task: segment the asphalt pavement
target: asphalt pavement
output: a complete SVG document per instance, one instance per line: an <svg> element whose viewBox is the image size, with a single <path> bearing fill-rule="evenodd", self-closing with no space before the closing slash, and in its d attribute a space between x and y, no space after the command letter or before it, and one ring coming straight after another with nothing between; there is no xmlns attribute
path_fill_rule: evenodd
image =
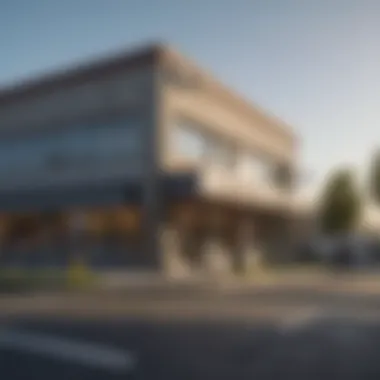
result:
<svg viewBox="0 0 380 380"><path fill-rule="evenodd" d="M110 379L189 379L281 379L285 378L300 379L377 379L380 374L379 346L380 326L377 322L365 322L336 319L319 320L309 324L283 327L263 323L205 322L144 322L133 320L79 320L66 319L32 319L16 321L4 328L0 336L0 376L5 379L53 379L57 380Z"/></svg>
<svg viewBox="0 0 380 380"><path fill-rule="evenodd" d="M311 293L294 294L294 289L286 293L284 289L260 290L230 294L214 293L187 293L167 296L156 294L134 297L119 294L56 296L12 297L1 302L0 357L0 379L52 379L56 380L77 379L133 379L137 380L160 379L170 380L233 379L371 379L380 379L380 305L375 296L342 295L339 303L339 295L316 296Z"/></svg>

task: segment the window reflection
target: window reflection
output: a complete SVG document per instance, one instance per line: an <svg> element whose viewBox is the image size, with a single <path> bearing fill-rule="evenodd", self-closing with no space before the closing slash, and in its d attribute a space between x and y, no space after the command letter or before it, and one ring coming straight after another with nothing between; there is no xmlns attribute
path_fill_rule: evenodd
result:
<svg viewBox="0 0 380 380"><path fill-rule="evenodd" d="M122 172L121 164L125 167L125 162L132 157L136 160L141 151L141 137L139 125L133 119L114 122L75 129L71 128L63 131L21 140L14 139L0 142L0 183L20 185L32 182L38 185L41 180L56 180L58 176L66 178L68 174L76 175L80 169L85 169L88 173L98 174L100 169L106 169L111 166L114 171Z"/></svg>
<svg viewBox="0 0 380 380"><path fill-rule="evenodd" d="M62 268L66 267L75 260L80 260L90 267L113 268L121 268L140 264L142 259L141 250L142 245L141 218L141 210L136 206L121 206L110 208L61 212L57 211L40 213L2 215L0 222L0 265L4 268ZM81 228L73 231L72 221L77 212L83 217Z"/></svg>
<svg viewBox="0 0 380 380"><path fill-rule="evenodd" d="M262 172L260 176L264 177L265 165L262 163L260 167L260 161L253 154L249 154L239 157L238 147L235 143L215 134L207 133L205 127L197 123L181 120L175 127L173 148L181 155L191 159L203 160L208 164L229 170L233 172L236 170L242 172L246 172L245 177L258 177L258 171Z"/></svg>
<svg viewBox="0 0 380 380"><path fill-rule="evenodd" d="M3 216L1 226L2 228L1 239L0 262L2 267L15 267L19 268L40 267L50 267L61 266L67 264L68 241L67 236L67 232L64 215L58 212L52 213L18 214Z"/></svg>
<svg viewBox="0 0 380 380"><path fill-rule="evenodd" d="M290 170L286 165L260 153L251 152L243 148L239 149L235 143L215 134L207 133L207 128L197 123L181 120L175 127L173 145L174 150L184 157L200 161L204 161L206 164L226 169L243 179L253 183L262 183L262 184L276 187L289 188L291 180L291 174Z"/></svg>
<svg viewBox="0 0 380 380"><path fill-rule="evenodd" d="M205 137L200 130L193 125L189 123L181 122L176 127L174 133L174 146L176 151L187 158L199 160L205 156L207 141Z"/></svg>
<svg viewBox="0 0 380 380"><path fill-rule="evenodd" d="M226 140L210 133L207 133L205 127L193 122L181 121L176 126L174 133L174 138L173 145L175 150L184 157L197 160L205 160L207 163L233 169L236 163L236 149L234 145Z"/></svg>

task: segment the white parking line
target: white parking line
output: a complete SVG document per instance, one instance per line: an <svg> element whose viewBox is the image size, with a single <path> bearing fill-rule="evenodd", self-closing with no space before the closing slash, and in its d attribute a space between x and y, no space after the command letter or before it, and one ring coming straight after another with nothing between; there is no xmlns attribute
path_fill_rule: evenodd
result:
<svg viewBox="0 0 380 380"><path fill-rule="evenodd" d="M91 367L105 369L111 371L119 371L123 372L133 370L136 364L136 357L130 352L84 342L75 342L68 339L53 337L45 335L12 330L0 330L0 349L10 349L44 356L71 362Z"/></svg>

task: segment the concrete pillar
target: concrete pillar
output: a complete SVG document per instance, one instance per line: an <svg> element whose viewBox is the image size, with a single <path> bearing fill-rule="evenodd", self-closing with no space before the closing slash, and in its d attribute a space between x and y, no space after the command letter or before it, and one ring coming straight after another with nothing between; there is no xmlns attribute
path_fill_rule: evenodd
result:
<svg viewBox="0 0 380 380"><path fill-rule="evenodd" d="M244 273L247 271L248 260L249 258L249 252L253 246L253 225L247 221L242 221L238 226L236 233L236 248L233 253L234 257L233 256L234 262L234 269L237 274Z"/></svg>
<svg viewBox="0 0 380 380"><path fill-rule="evenodd" d="M255 234L255 230L254 221L249 219L245 219L241 221L236 236L237 240L237 244L236 251L234 256L235 266L235 272L244 274L251 269L256 268L261 265L261 261L262 257L259 247L259 243L256 238Z"/></svg>
<svg viewBox="0 0 380 380"><path fill-rule="evenodd" d="M204 255L203 259L204 267L206 274L213 277L217 277L230 274L231 272L232 260L230 254L226 245L222 242L220 237L214 236L209 236L206 240L204 244Z"/></svg>
<svg viewBox="0 0 380 380"><path fill-rule="evenodd" d="M207 276L216 277L224 276L232 273L232 260L231 251L223 238L223 233L221 216L216 213L211 213L210 215L208 227L205 237L202 251L202 261L204 272Z"/></svg>
<svg viewBox="0 0 380 380"><path fill-rule="evenodd" d="M162 225L160 233L160 249L162 253L162 267L164 275L169 278L176 279L187 277L191 274L191 268L183 252L183 243L180 229L177 226L167 223Z"/></svg>

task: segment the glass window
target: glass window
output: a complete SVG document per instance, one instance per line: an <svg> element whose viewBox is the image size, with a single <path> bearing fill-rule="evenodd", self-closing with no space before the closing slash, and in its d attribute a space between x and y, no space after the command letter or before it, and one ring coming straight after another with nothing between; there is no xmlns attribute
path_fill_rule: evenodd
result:
<svg viewBox="0 0 380 380"><path fill-rule="evenodd" d="M271 180L272 170L270 162L259 156L249 153L245 153L241 155L239 162L239 170L240 174L244 177L252 180L261 182L270 183Z"/></svg>
<svg viewBox="0 0 380 380"><path fill-rule="evenodd" d="M235 167L237 159L237 154L236 150L233 145L225 142L220 139L215 138L215 139L209 138L209 144L207 154L208 160L213 164L227 168L232 169Z"/></svg>
<svg viewBox="0 0 380 380"><path fill-rule="evenodd" d="M189 158L198 160L204 157L206 149L206 139L202 132L193 127L191 124L185 123L181 123L176 126L174 133L173 139L174 149L179 153Z"/></svg>
<svg viewBox="0 0 380 380"><path fill-rule="evenodd" d="M208 134L204 132L205 128L191 122L181 122L176 126L174 134L173 143L174 149L180 154L186 157L197 160L201 159L205 159L208 163L231 169L235 167L236 163L236 148L231 144L215 135Z"/></svg>
<svg viewBox="0 0 380 380"><path fill-rule="evenodd" d="M122 173L128 160L132 158L136 160L141 151L141 135L139 125L132 120L125 120L110 123L106 125L97 125L85 128L69 128L63 131L20 140L16 139L0 142L0 183L22 184L30 181L39 183L41 179L55 180L60 176L74 175L78 177L84 173L96 173L100 168L114 170L115 174ZM89 172L79 171L84 169Z"/></svg>

